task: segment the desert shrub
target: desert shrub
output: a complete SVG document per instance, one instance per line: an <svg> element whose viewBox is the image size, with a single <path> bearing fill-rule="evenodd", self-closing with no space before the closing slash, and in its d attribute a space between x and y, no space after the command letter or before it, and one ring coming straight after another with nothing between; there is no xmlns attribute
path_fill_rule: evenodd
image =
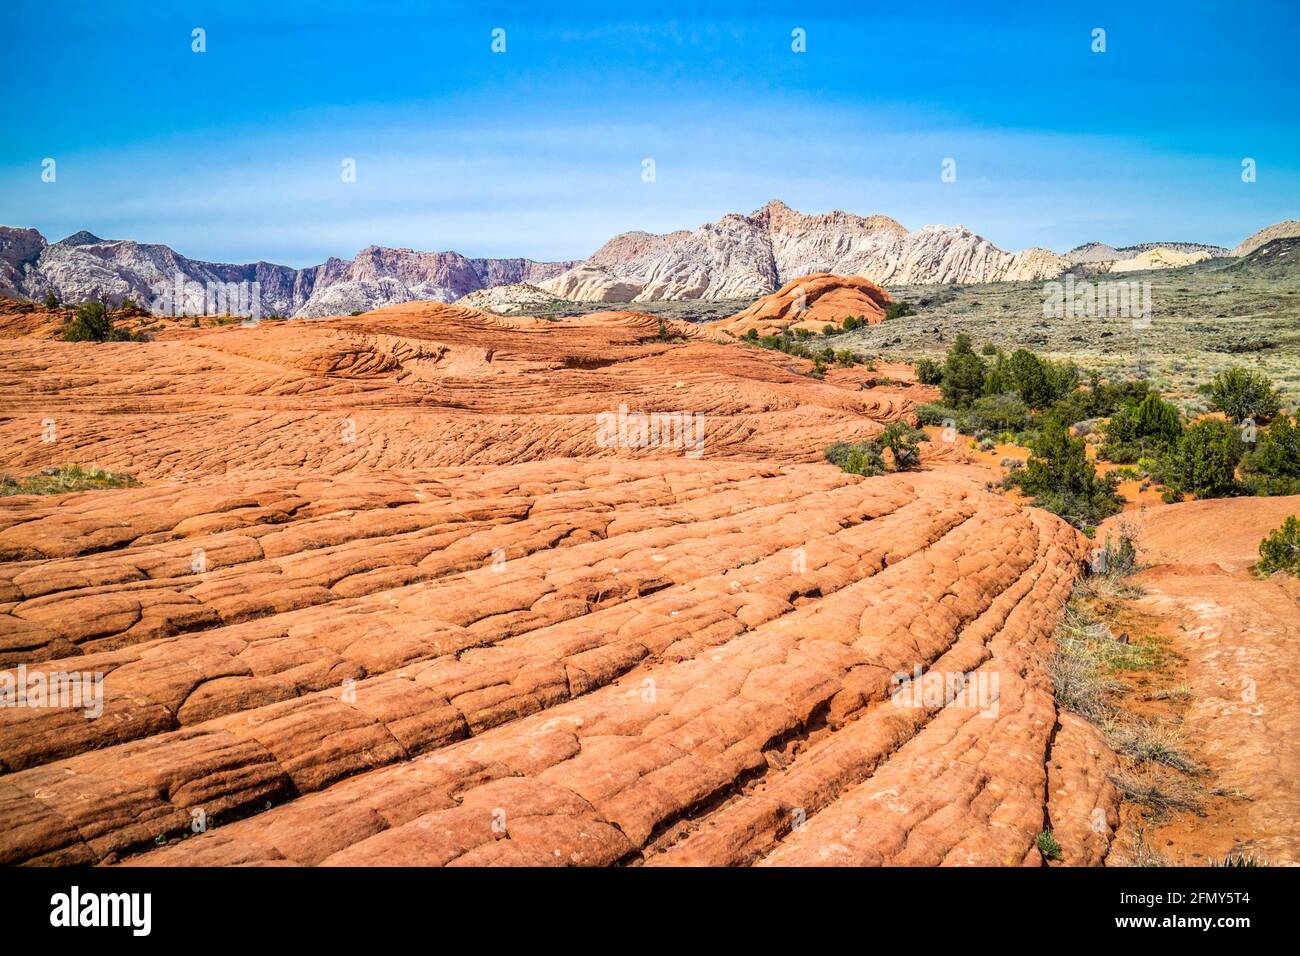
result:
<svg viewBox="0 0 1300 956"><path fill-rule="evenodd" d="M1004 478L1005 486L1018 488L1033 499L1034 504L1058 515L1077 527L1088 527L1121 510L1122 503L1115 490L1117 480L1111 476L1099 475L1087 457L1085 443L1082 439L1071 437L1061 418L1048 418L1030 445L1031 453L1025 468Z"/></svg>
<svg viewBox="0 0 1300 956"><path fill-rule="evenodd" d="M985 377L983 390L986 395L1014 392L1030 408L1045 409L1074 390L1078 383L1078 368L1071 363L1045 360L1022 348L1007 356L995 350L996 361Z"/></svg>
<svg viewBox="0 0 1300 956"><path fill-rule="evenodd" d="M757 341L759 337L758 329L750 327L744 335L744 338L750 341Z"/></svg>
<svg viewBox="0 0 1300 956"><path fill-rule="evenodd" d="M925 434L912 428L902 421L896 421L890 423L877 437L877 443L892 452L896 470L908 470L919 466L920 458L918 442L926 439Z"/></svg>
<svg viewBox="0 0 1300 956"><path fill-rule="evenodd" d="M843 320L842 327L845 332L849 332L854 331L866 324L865 321L855 316L848 316Z"/></svg>
<svg viewBox="0 0 1300 956"><path fill-rule="evenodd" d="M1090 375L1088 383L1082 387L1077 386L1059 396L1046 411L1046 415L1055 415L1070 423L1113 415L1126 405L1139 403L1151 390L1148 382L1138 379L1126 380L1115 383L1101 381L1098 373L1094 371Z"/></svg>
<svg viewBox="0 0 1300 956"><path fill-rule="evenodd" d="M1285 414L1280 414L1265 428L1257 431L1255 447L1245 456L1242 469L1245 481L1252 493L1259 495L1281 495L1300 494L1300 418L1294 419Z"/></svg>
<svg viewBox="0 0 1300 956"><path fill-rule="evenodd" d="M914 410L918 421L921 425L944 427L951 426L962 432L970 432L972 429L966 413L952 407L936 403L928 403L917 406Z"/></svg>
<svg viewBox="0 0 1300 956"><path fill-rule="evenodd" d="M1282 525L1261 542L1259 548L1260 560L1256 567L1257 572L1268 575L1281 570L1300 578L1300 518L1293 515L1287 518Z"/></svg>
<svg viewBox="0 0 1300 956"><path fill-rule="evenodd" d="M1231 421L1239 423L1247 419L1260 423L1268 422L1277 414L1281 406L1279 394L1265 375L1239 367L1232 367L1216 375L1210 385L1210 407L1225 413Z"/></svg>
<svg viewBox="0 0 1300 956"><path fill-rule="evenodd" d="M98 301L89 301L78 306L74 316L63 329L62 337L67 341L91 341L95 342L118 341L127 341L133 338L127 331L116 328L108 311L104 304Z"/></svg>
<svg viewBox="0 0 1300 956"><path fill-rule="evenodd" d="M1017 395L1011 392L981 397L972 404L970 412L970 419L977 427L1000 431L1019 431L1029 424L1029 412L1023 400Z"/></svg>
<svg viewBox="0 0 1300 956"><path fill-rule="evenodd" d="M796 338L802 341L809 339L813 337L813 332L805 327L795 328L794 333Z"/></svg>
<svg viewBox="0 0 1300 956"><path fill-rule="evenodd" d="M1099 451L1101 457L1117 463L1133 463L1144 457L1155 457L1165 452L1182 435L1183 427L1177 409L1153 393L1148 393L1139 404L1123 406L1105 426L1105 440Z"/></svg>
<svg viewBox="0 0 1300 956"><path fill-rule="evenodd" d="M885 309L885 319L887 320L916 314L915 310L911 304L906 302L894 302Z"/></svg>
<svg viewBox="0 0 1300 956"><path fill-rule="evenodd" d="M816 378L824 378L827 363L835 362L845 367L850 367L865 361L859 354L848 349L838 351L828 345L818 351L806 344L812 336L803 336L784 330L779 335L765 336L751 335L747 331L746 338L763 348L782 352L789 355L814 362L814 369L810 374Z"/></svg>
<svg viewBox="0 0 1300 956"><path fill-rule="evenodd" d="M1103 546L1094 551L1091 565L1093 573L1107 575L1113 577L1126 577L1132 575L1137 569L1137 554L1135 545L1131 534L1122 530L1117 538L1107 533Z"/></svg>
<svg viewBox="0 0 1300 956"><path fill-rule="evenodd" d="M968 408L974 400L982 394L985 376L987 371L986 364L974 351L970 335L961 332L945 358L940 386L946 404L959 408Z"/></svg>
<svg viewBox="0 0 1300 956"><path fill-rule="evenodd" d="M1235 475L1236 467L1242 457L1243 449L1239 433L1236 428L1218 419L1205 419L1186 428L1181 436L1160 460L1157 470L1158 479L1165 487L1165 501L1180 501L1185 494L1194 494L1200 498L1222 497L1239 491Z"/></svg>
<svg viewBox="0 0 1300 956"><path fill-rule="evenodd" d="M866 476L884 475L885 466L881 447L876 442L867 441L858 443L837 442L828 447L824 453L826 460L847 473Z"/></svg>
<svg viewBox="0 0 1300 956"><path fill-rule="evenodd" d="M937 385L941 383L943 374L943 366L932 358L921 358L914 365L918 382L925 385Z"/></svg>
<svg viewBox="0 0 1300 956"><path fill-rule="evenodd" d="M58 307L59 301L55 292L51 291L46 294L44 300L44 304L47 309L54 309Z"/></svg>

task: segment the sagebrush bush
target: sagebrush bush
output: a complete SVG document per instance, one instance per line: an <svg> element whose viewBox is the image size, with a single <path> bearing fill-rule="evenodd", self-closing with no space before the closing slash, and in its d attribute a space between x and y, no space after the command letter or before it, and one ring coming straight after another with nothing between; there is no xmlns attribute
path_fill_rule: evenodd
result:
<svg viewBox="0 0 1300 956"><path fill-rule="evenodd" d="M885 473L885 465L881 446L871 441L852 444L837 441L824 451L825 459L847 473L866 476L880 475Z"/></svg>
<svg viewBox="0 0 1300 956"><path fill-rule="evenodd" d="M923 425L942 427L951 426L962 432L971 432L971 425L966 414L953 407L936 403L928 403L917 406L914 410L919 423Z"/></svg>
<svg viewBox="0 0 1300 956"><path fill-rule="evenodd" d="M972 403L969 417L976 427L999 431L1019 431L1029 424L1029 410L1024 401L1014 392L983 396Z"/></svg>

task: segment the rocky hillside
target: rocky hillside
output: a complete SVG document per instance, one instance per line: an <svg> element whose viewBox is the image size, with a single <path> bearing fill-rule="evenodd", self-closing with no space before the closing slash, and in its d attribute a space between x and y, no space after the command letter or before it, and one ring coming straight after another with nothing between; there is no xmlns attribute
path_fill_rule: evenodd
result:
<svg viewBox="0 0 1300 956"><path fill-rule="evenodd" d="M1232 251L1232 255L1239 257L1246 256L1273 240L1300 237L1300 220L1286 220L1267 227L1256 232L1246 239Z"/></svg>
<svg viewBox="0 0 1300 956"><path fill-rule="evenodd" d="M729 214L692 232L680 231L658 236L638 231L617 236L599 249L580 267L542 284L549 292L578 301L646 301L699 298L712 299L755 297L772 293L792 279L815 273L858 275L884 285L900 283L971 283L1056 277L1070 265L1065 259L1047 249L1030 249L1016 254L1006 252L962 226L927 226L912 232L886 216L863 217L840 211L819 215L804 215L775 200L750 215Z"/></svg>
<svg viewBox="0 0 1300 956"><path fill-rule="evenodd" d="M1109 273L1119 273L1145 271L1156 269L1178 268L1211 258L1210 254L1203 249L1190 252L1182 252L1163 246L1157 246L1128 259L1123 259L1109 264Z"/></svg>
<svg viewBox="0 0 1300 956"><path fill-rule="evenodd" d="M1199 261L1206 258L1218 258L1236 254L1222 247L1194 242L1177 242L1143 243L1117 248L1100 242L1090 242L1072 249L1064 255L1073 264L1101 264L1135 260L1146 254L1160 250L1195 257L1192 261ZM1124 268L1110 271L1126 271Z"/></svg>
<svg viewBox="0 0 1300 956"><path fill-rule="evenodd" d="M543 263L525 259L471 259L454 252L426 252L370 246L350 260L331 258L321 265L300 269L264 262L240 265L204 262L187 258L164 245L102 239L84 230L50 245L37 230L0 227L0 294L38 299L53 291L61 301L76 302L100 296L115 304L128 297L147 307L157 298L159 286L174 287L177 275L205 287L210 283L257 283L261 315L312 316L343 314L411 300L452 301L473 291L521 281L536 282L572 268L573 262Z"/></svg>
<svg viewBox="0 0 1300 956"><path fill-rule="evenodd" d="M1225 270L1237 276L1269 280L1292 279L1300 275L1300 236L1273 239L1240 258Z"/></svg>
<svg viewBox="0 0 1300 956"><path fill-rule="evenodd" d="M528 281L494 286L471 293L458 300L459 305L503 315L527 313L534 310L553 311L574 304L565 300L559 299Z"/></svg>
<svg viewBox="0 0 1300 956"><path fill-rule="evenodd" d="M770 335L789 330L805 329L812 332L821 332L827 324L840 325L851 315L872 325L884 319L885 311L892 302L890 294L872 281L853 276L846 277L827 274L816 274L793 280L773 293L758 299L746 309L731 317L711 324L712 328L740 337L755 329L758 335Z"/></svg>

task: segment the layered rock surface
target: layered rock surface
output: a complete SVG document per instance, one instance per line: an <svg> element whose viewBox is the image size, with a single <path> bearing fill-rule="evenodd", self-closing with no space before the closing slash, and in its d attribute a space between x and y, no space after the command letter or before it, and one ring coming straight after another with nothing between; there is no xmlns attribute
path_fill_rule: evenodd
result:
<svg viewBox="0 0 1300 956"><path fill-rule="evenodd" d="M770 295L762 297L734 316L712 323L711 327L738 337L744 336L751 329L764 336L801 328L820 333L826 325L841 326L846 318L855 317L871 324L881 321L892 299L888 292L869 280L821 273L792 280Z"/></svg>
<svg viewBox="0 0 1300 956"><path fill-rule="evenodd" d="M668 322L669 343L651 315L608 313L552 322L421 302L353 318L164 333L154 342L98 345L15 339L0 341L0 402L6 471L80 459L136 473L144 487L0 501L0 667L103 674L102 714L93 720L74 708L0 708L0 863L553 865L835 862L1041 864L1034 837L1051 825L1071 863L1097 863L1107 838L1087 824L1113 805L1104 750L1086 726L1058 713L1043 663L1051 630L1084 553L1076 532L1045 512L1022 509L943 467L864 480L819 461L829 441L866 439L912 408L906 389L863 388L851 369L809 379L801 359L714 342L716 331ZM637 424L637 412L704 416L700 445Z"/></svg>

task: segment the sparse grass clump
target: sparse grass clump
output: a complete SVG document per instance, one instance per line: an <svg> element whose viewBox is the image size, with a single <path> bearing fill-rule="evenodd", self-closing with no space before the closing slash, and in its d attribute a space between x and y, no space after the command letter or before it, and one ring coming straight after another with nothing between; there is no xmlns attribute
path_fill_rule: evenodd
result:
<svg viewBox="0 0 1300 956"><path fill-rule="evenodd" d="M1205 773L1205 768L1188 754L1185 741L1180 733L1170 725L1149 721L1130 721L1121 723L1109 722L1103 727L1108 743L1116 752L1125 754L1139 764L1156 763L1189 775L1199 775Z"/></svg>
<svg viewBox="0 0 1300 956"><path fill-rule="evenodd" d="M1129 525L1121 523L1118 537L1108 533L1102 546L1093 551L1089 562L1090 572L1077 586L1077 591L1084 596L1105 599L1137 597L1143 590L1128 579L1139 569L1136 550Z"/></svg>
<svg viewBox="0 0 1300 956"><path fill-rule="evenodd" d="M59 494L84 491L138 486L139 482L132 475L111 472L95 466L67 465L55 468L48 468L35 475L17 479L7 475L0 478L0 497L16 495L36 495Z"/></svg>
<svg viewBox="0 0 1300 956"><path fill-rule="evenodd" d="M1062 859L1061 849L1051 830L1044 830L1037 835L1036 842L1037 847L1044 859L1053 861Z"/></svg>
<svg viewBox="0 0 1300 956"><path fill-rule="evenodd" d="M1252 854L1230 853L1221 858L1211 858L1207 865L1211 867L1240 868L1248 868L1265 867L1269 865L1266 860Z"/></svg>
<svg viewBox="0 0 1300 956"><path fill-rule="evenodd" d="M1078 599L1069 601L1054 637L1056 651L1048 667L1056 698L1061 705L1100 726L1109 716L1111 709L1109 697L1123 686L1108 677L1109 664L1124 653L1124 646L1117 642L1106 625L1084 607Z"/></svg>
<svg viewBox="0 0 1300 956"><path fill-rule="evenodd" d="M1109 778L1123 798L1146 807L1160 815L1182 811L1203 814L1203 790L1180 775L1149 770L1145 772L1117 771L1110 774Z"/></svg>

